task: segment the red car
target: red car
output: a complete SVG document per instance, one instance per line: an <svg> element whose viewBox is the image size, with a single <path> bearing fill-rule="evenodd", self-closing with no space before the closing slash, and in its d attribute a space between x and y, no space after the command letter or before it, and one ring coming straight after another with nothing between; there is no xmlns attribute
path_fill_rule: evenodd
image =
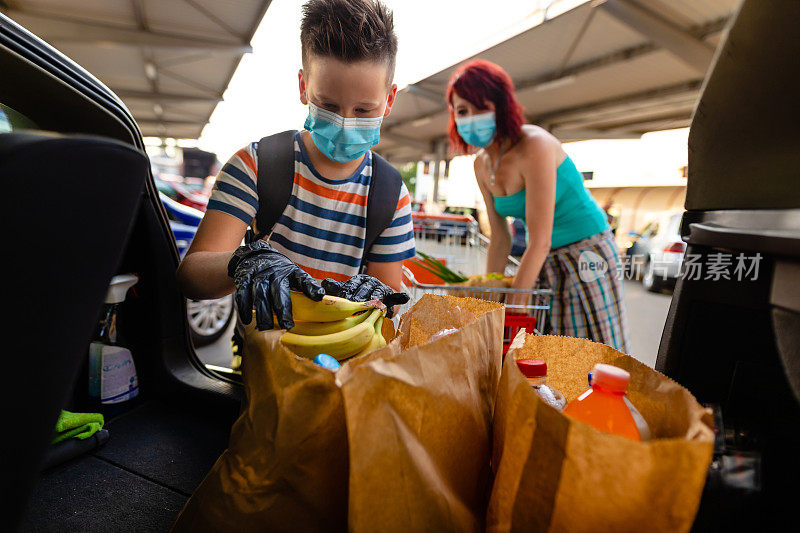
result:
<svg viewBox="0 0 800 533"><path fill-rule="evenodd" d="M154 176L158 189L168 197L182 204L204 212L206 209L210 194L206 189L203 180L192 181L165 180Z"/></svg>

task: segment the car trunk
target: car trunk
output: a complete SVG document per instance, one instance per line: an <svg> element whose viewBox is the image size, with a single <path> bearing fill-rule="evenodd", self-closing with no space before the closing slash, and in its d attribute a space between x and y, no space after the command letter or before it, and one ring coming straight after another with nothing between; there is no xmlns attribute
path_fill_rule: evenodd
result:
<svg viewBox="0 0 800 533"><path fill-rule="evenodd" d="M800 471L800 191L798 180L800 169L800 111L795 98L800 92L800 72L798 68L800 5L796 2L761 2L745 0L716 59L693 117L689 139L689 167L686 206L681 232L688 244L681 278L677 283L655 367L690 389L701 403L716 405L719 436L714 460L695 527L700 530L788 527L798 490L791 488ZM727 262L727 278L720 274Z"/></svg>
<svg viewBox="0 0 800 533"><path fill-rule="evenodd" d="M25 531L107 531L111 530L166 531L185 501L225 447L240 404L241 386L205 368L196 356L190 340L185 303L175 280L178 252L146 160L130 177L114 171L113 164L93 182L85 168L53 167L49 175L25 176L28 192L33 182L42 190L3 205L18 218L7 218L20 237L8 242L26 259L13 262L21 274L40 271L44 281L20 289L17 329L10 333L12 353L26 354L26 371L3 387L5 406L26 406L8 420L15 426L15 438L4 438L4 515L9 528ZM72 142L77 132L116 140L89 141L104 150L110 146L132 158L141 157L142 139L127 110L105 87L32 36L4 20L0 20L0 102L25 115L41 129L62 134L57 139ZM100 407L87 399L87 350L111 275L133 272L141 278L120 309L117 328L133 355L140 386L140 397L114 408ZM105 414L109 438L104 445L82 455L48 467L48 443L59 409L82 412L99 410ZM20 155L12 146L22 134L8 133L0 138L12 157L0 158L0 166ZM64 356L54 360L38 347L50 342ZM22 175L2 175L6 185ZM52 136L33 134L33 140L52 140ZM50 182L65 186L55 191L47 187ZM58 337L65 328L75 335ZM59 247L70 240L77 240L74 246ZM55 292L46 283L59 283ZM120 203L114 194L127 196ZM100 231L106 224L114 230ZM79 164L92 165L90 158Z"/></svg>

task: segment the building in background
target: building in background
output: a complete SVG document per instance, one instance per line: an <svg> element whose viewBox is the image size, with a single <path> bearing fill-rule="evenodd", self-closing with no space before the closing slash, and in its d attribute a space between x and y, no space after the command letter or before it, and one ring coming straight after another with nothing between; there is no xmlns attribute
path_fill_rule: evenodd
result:
<svg viewBox="0 0 800 533"><path fill-rule="evenodd" d="M564 148L584 175L586 186L599 205L608 213L620 247L624 249L631 237L630 232L638 232L650 222L665 213L681 210L685 199L688 130L680 129L645 134L638 139L584 141L564 144ZM440 162L437 200L433 199L435 162L430 161L418 162L413 200L424 203L428 212L437 212L448 206L476 207L485 220L485 206L474 176L472 156L458 156L446 162ZM488 222L480 219L482 231L488 232Z"/></svg>

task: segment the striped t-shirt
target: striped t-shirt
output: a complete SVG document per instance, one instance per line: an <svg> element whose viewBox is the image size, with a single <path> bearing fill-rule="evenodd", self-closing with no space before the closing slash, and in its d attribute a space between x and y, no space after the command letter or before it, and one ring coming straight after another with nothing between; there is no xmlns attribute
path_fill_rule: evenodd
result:
<svg viewBox="0 0 800 533"><path fill-rule="evenodd" d="M332 278L339 281L347 280L359 272L365 245L367 200L372 172L372 153L368 152L359 168L347 179L327 179L316 171L308 157L299 131L294 142L295 160L293 190L288 204L275 226L269 240L271 245L316 279ZM253 142L233 155L218 175L207 208L224 212L236 217L249 225L253 222L259 206L257 192L257 142ZM415 256L415 248L408 190L403 183L392 223L377 237L366 257L367 262L397 262Z"/></svg>

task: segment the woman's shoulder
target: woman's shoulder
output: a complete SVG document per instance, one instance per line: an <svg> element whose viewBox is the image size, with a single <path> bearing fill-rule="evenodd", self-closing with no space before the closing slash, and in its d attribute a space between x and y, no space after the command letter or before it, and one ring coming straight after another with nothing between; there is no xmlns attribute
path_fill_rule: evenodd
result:
<svg viewBox="0 0 800 533"><path fill-rule="evenodd" d="M473 161L473 165L475 170L481 169L488 164L488 155L485 149L481 148L476 152L475 157Z"/></svg>
<svg viewBox="0 0 800 533"><path fill-rule="evenodd" d="M522 128L522 135L518 144L519 150L524 156L537 156L552 151L560 154L563 150L558 139L545 129L535 125L525 124Z"/></svg>
<svg viewBox="0 0 800 533"><path fill-rule="evenodd" d="M554 145L560 145L560 141L549 132L540 126L529 124L522 125L522 134L521 141L524 146L536 148L547 147L551 147Z"/></svg>

